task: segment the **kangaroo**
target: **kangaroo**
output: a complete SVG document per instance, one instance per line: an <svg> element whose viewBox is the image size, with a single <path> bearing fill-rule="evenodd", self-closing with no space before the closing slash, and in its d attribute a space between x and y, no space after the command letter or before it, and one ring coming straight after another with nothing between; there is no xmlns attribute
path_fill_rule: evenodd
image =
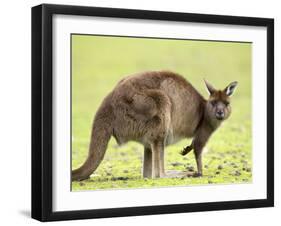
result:
<svg viewBox="0 0 281 226"><path fill-rule="evenodd" d="M191 145L184 148L181 154L185 155L193 149L197 165L197 172L192 176L202 176L202 152L203 148L212 134L231 114L230 97L233 93L237 85L237 82L231 82L224 90L217 90L209 83L205 81L206 86L209 93L209 97L206 101L193 86L180 75L169 71L150 71L132 75L124 78L117 85L104 99L95 116L93 123L88 155L87 159L81 167L72 171L72 180L83 180L88 178L97 168L104 157L109 139L113 136L119 145L132 140L140 143L144 145L143 174L143 178L157 178L166 176L164 168L164 147L174 143L184 138L193 138Z"/></svg>

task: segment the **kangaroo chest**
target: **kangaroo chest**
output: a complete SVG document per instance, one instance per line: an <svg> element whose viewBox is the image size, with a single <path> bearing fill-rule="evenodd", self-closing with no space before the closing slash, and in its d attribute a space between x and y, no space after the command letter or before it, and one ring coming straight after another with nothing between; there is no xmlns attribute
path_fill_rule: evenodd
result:
<svg viewBox="0 0 281 226"><path fill-rule="evenodd" d="M201 119L202 114L202 110L200 107L202 103L200 102L202 101L195 90L191 86L189 89L183 88L177 84L174 80L166 80L161 83L161 89L168 95L171 102L171 121L168 138L169 143L174 143L183 138L193 137L199 123Z"/></svg>

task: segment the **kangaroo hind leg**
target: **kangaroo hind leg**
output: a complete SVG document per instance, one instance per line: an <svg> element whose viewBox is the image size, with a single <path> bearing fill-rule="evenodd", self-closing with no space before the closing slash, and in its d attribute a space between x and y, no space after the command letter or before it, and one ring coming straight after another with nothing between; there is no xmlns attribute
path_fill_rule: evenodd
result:
<svg viewBox="0 0 281 226"><path fill-rule="evenodd" d="M151 145L152 153L152 178L156 178L165 177L164 166L164 142L161 142L157 141L159 142L155 142Z"/></svg>
<svg viewBox="0 0 281 226"><path fill-rule="evenodd" d="M152 152L151 148L147 147L145 147L144 150L143 168L143 177L146 178L151 178L152 176Z"/></svg>

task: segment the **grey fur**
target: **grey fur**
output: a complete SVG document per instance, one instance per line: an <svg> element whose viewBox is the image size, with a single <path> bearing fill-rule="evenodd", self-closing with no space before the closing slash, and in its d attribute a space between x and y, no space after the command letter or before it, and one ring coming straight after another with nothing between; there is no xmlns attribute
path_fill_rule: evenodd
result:
<svg viewBox="0 0 281 226"><path fill-rule="evenodd" d="M72 172L72 180L82 180L88 178L96 169L104 157L108 141L112 135L119 144L132 140L143 144L144 148L143 177L156 178L166 176L164 166L164 147L174 143L181 139L193 137L192 144L181 153L186 155L189 151L194 150L198 171L195 175L202 176L202 150L211 135L222 122L216 118L218 108L224 111L224 119L228 118L231 111L229 105L222 109L221 105L222 101L229 101L228 97L224 91L217 91L209 84L208 90L211 86L211 94L209 100L205 100L196 90L192 85L179 75L168 71L150 71L129 76L121 80L113 90L104 100L95 117L93 125L88 157L82 166ZM219 103L215 106L212 104L215 98Z"/></svg>

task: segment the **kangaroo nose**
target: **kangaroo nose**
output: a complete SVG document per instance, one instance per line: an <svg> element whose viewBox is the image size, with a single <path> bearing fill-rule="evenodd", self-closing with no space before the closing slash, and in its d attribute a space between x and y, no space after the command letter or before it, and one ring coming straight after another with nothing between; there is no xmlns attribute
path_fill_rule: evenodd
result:
<svg viewBox="0 0 281 226"><path fill-rule="evenodd" d="M224 117L224 112L222 110L218 110L216 113L216 115L217 119L222 120Z"/></svg>

